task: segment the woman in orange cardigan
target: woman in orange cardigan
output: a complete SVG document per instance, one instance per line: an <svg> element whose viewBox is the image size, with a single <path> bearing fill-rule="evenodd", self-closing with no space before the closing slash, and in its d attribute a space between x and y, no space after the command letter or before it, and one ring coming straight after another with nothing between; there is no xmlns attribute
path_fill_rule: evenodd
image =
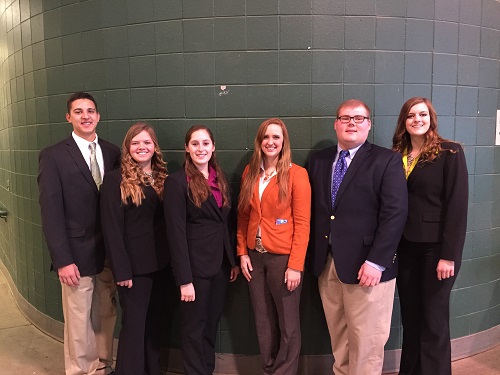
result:
<svg viewBox="0 0 500 375"><path fill-rule="evenodd" d="M264 374L297 374L301 343L299 309L302 274L309 236L310 220L311 190L307 173L305 169L291 162L290 142L285 124L279 118L271 118L261 124L255 137L253 155L243 174L238 207L238 241L237 250L243 275L249 283L250 294L254 311L257 334L262 357Z"/></svg>

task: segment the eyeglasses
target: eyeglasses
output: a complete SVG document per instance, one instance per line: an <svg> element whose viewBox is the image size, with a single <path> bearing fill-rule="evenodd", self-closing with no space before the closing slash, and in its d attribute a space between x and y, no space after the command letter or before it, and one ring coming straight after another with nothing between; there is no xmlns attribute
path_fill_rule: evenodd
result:
<svg viewBox="0 0 500 375"><path fill-rule="evenodd" d="M350 123L351 120L354 120L354 123L360 124L361 123L366 119L369 119L369 117L357 115L358 116L341 116L337 117L337 121L338 120L342 123L346 124Z"/></svg>

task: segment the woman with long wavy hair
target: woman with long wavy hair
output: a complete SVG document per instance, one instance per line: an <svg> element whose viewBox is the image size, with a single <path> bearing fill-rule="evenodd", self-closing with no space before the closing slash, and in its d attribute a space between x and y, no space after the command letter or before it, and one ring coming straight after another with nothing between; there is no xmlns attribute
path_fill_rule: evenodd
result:
<svg viewBox="0 0 500 375"><path fill-rule="evenodd" d="M122 327L120 332L115 371L117 375L135 375L140 374L161 375L160 358L160 329L164 303L166 276L166 269L169 259L166 245L165 228L162 205L163 188L167 173L156 135L152 127L139 121L128 130L122 145L121 168L115 170L106 174L101 189L101 209L102 227L107 252L110 258L114 279L117 284L120 303L122 310Z"/></svg>
<svg viewBox="0 0 500 375"><path fill-rule="evenodd" d="M451 375L451 352L449 322L449 305L450 293L460 268L466 232L468 200L468 176L465 157L462 146L452 141L444 139L438 133L437 114L430 100L422 97L415 97L406 101L401 109L393 139L393 150L401 153L407 178L408 196L408 217L398 250L399 268L397 279L403 327L403 340L401 361L399 374L403 375Z"/></svg>
<svg viewBox="0 0 500 375"><path fill-rule="evenodd" d="M243 174L238 207L237 254L240 258L241 270L248 282L253 308L264 374L296 374L298 370L298 362L301 346L299 307L302 284L302 274L308 242L310 225L311 191L307 172L304 168L292 163L290 141L285 124L279 118L270 118L261 124L255 137L253 155Z"/></svg>
<svg viewBox="0 0 500 375"><path fill-rule="evenodd" d="M181 349L185 374L211 375L215 368L215 346L217 329L223 310L228 283L235 280L239 272L229 234L228 217L231 206L228 182L216 159L214 137L209 128L202 125L195 125L188 130L185 137L185 157L183 169L171 174L165 182L164 195L164 209L168 243L172 258L172 267L175 279L180 291L181 331Z"/></svg>

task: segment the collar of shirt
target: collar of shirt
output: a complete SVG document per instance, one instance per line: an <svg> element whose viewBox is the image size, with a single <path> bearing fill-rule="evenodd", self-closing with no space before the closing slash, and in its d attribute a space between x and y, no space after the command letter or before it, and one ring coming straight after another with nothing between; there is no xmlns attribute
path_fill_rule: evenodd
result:
<svg viewBox="0 0 500 375"><path fill-rule="evenodd" d="M265 175L265 173L264 162L262 161L260 166L261 174L260 178L261 178L262 180ZM275 169L268 177L266 181L269 181L273 176L277 174L277 170Z"/></svg>
<svg viewBox="0 0 500 375"><path fill-rule="evenodd" d="M262 161L261 160L260 170L265 172L264 166L264 162ZM275 170L271 176L275 176L273 175L277 174L277 170ZM290 168L292 167L292 163L291 162L289 166Z"/></svg>
<svg viewBox="0 0 500 375"><path fill-rule="evenodd" d="M210 188L219 208L221 208L223 204L223 199L222 194L218 186L217 181L217 174L216 170L212 167L209 167L209 176L207 181Z"/></svg>
<svg viewBox="0 0 500 375"><path fill-rule="evenodd" d="M90 142L80 137L74 132L72 132L72 136L75 141L85 160L90 169L90 151L89 147L90 143L96 143L96 156L99 167L101 172L101 176L104 177L104 163L102 151L100 146L98 142L98 138L97 133L94 141Z"/></svg>
<svg viewBox="0 0 500 375"><path fill-rule="evenodd" d="M362 144L352 149L348 149L349 155L346 157L346 161L348 168L355 155L359 149L362 145ZM343 151L338 145L337 147L337 152L334 161L333 165L333 169L334 169L340 155L340 152Z"/></svg>
<svg viewBox="0 0 500 375"><path fill-rule="evenodd" d="M219 190L219 188L217 182L217 175L216 171L213 167L209 167L209 174L207 182L210 187Z"/></svg>

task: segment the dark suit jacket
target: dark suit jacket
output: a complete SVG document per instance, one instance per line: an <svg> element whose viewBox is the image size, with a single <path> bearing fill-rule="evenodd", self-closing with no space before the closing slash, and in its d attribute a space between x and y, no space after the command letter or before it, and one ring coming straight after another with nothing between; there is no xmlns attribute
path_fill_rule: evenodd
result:
<svg viewBox="0 0 500 375"><path fill-rule="evenodd" d="M454 260L457 270L460 265L466 232L468 201L468 173L463 149L458 143L446 142L441 146L445 150L454 150L452 151L442 151L434 161L429 163L417 163L407 180L409 204L408 218L404 231L404 236L408 241L419 242L441 243L441 259Z"/></svg>
<svg viewBox="0 0 500 375"><path fill-rule="evenodd" d="M120 168L106 174L100 190L101 194L100 205L101 209L102 227L107 252L109 256L115 281L123 281L132 279L134 275L148 274L163 269L168 263L169 257L167 249L163 208L162 202L152 186L143 186L143 191L145 195L140 206L130 203L124 205L121 200L120 184L122 179Z"/></svg>
<svg viewBox="0 0 500 375"><path fill-rule="evenodd" d="M396 256L397 248L407 216L407 191L401 155L384 148L365 142L358 150L347 171L337 193L335 207L331 208L331 186L332 166L337 150L336 146L313 153L308 164L308 171L313 193L311 235L309 255L313 273L318 277L323 271L328 251L328 238L331 233L334 262L339 278L343 283L358 284L357 274L363 263L367 260L387 268L382 274L381 282L395 278L397 273Z"/></svg>
<svg viewBox="0 0 500 375"><path fill-rule="evenodd" d="M184 170L180 170L166 177L164 192L164 209L167 233L167 240L171 256L171 263L177 285L184 285L192 282L194 277L212 277L220 271L225 255L231 266L236 266L234 251L231 245L228 226L228 216L230 209L225 206L220 210L212 194L198 209L194 204L188 193L187 177Z"/></svg>
<svg viewBox="0 0 500 375"><path fill-rule="evenodd" d="M70 137L41 151L39 157L39 167L38 182L40 194L39 199L41 209L42 227L51 257L54 269L75 263L79 269L81 276L88 276L100 273L104 267L105 251L100 225L99 199L100 195L89 168L74 139ZM118 147L100 138L99 143L103 154L105 174L119 166L120 151Z"/></svg>

